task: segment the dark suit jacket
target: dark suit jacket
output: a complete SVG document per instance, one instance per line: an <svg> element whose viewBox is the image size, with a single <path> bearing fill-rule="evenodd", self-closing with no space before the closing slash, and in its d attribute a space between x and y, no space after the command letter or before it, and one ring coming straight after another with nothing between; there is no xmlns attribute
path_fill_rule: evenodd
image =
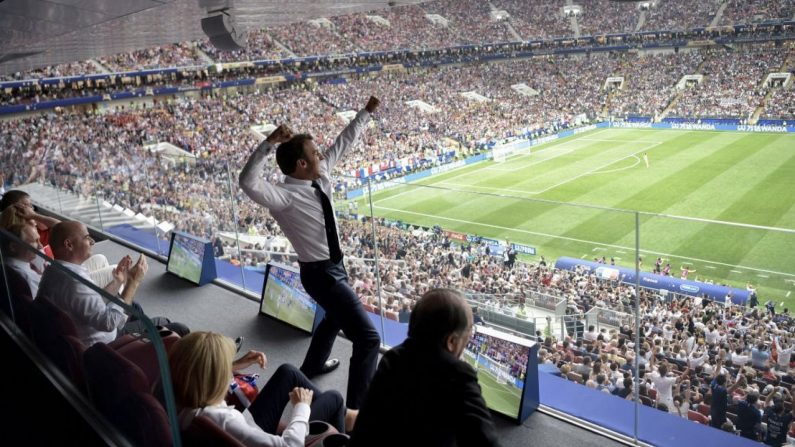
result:
<svg viewBox="0 0 795 447"><path fill-rule="evenodd" d="M499 446L491 415L482 397L476 374L471 366L439 348L422 346L410 338L383 356L358 416L350 443L351 447L427 446L432 447L480 447Z"/></svg>

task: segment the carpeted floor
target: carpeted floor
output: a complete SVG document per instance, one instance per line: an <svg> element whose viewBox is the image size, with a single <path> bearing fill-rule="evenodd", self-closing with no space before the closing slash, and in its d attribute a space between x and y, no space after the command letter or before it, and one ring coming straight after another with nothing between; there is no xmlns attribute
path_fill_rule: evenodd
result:
<svg viewBox="0 0 795 447"><path fill-rule="evenodd" d="M269 366L264 371L254 366L249 371L259 373L264 383L278 365L288 362L299 366L310 342L309 335L258 313L258 303L211 283L200 288L165 272L165 264L149 258L150 271L135 297L149 316L164 316L187 325L193 330L209 330L223 333L233 338L243 335L244 339L243 351L253 349L262 351L268 356ZM504 446L558 447L562 446L601 447L617 446L621 444L546 415L537 412L520 426L497 415L495 419ZM341 365L337 371L325 376L318 377L315 381L320 388L341 390L344 396L347 380L347 372L351 350L351 342L339 336L331 355L340 359ZM94 252L106 255L112 264L127 254L137 257L134 251L111 241L102 241L95 245Z"/></svg>

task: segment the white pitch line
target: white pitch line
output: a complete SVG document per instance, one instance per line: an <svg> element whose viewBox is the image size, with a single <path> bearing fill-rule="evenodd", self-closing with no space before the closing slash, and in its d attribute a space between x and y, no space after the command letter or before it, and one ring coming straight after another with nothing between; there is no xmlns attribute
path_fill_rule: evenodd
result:
<svg viewBox="0 0 795 447"><path fill-rule="evenodd" d="M615 142L631 144L632 143L647 143L651 144L656 143L661 143L663 142L648 140L649 141L639 140L632 140L610 139L597 139L585 137L576 139L579 141L583 141L606 142Z"/></svg>
<svg viewBox="0 0 795 447"><path fill-rule="evenodd" d="M529 193L525 190L512 189L508 188L503 188L482 186L472 185L461 183L444 182L440 182L435 184L442 186L463 187L470 188L483 189L503 191L513 192L523 194Z"/></svg>
<svg viewBox="0 0 795 447"><path fill-rule="evenodd" d="M769 278L769 275L761 274L757 274L758 277L767 278Z"/></svg>
<svg viewBox="0 0 795 447"><path fill-rule="evenodd" d="M531 163L519 165L518 167L512 168L499 168L492 166L488 166L483 169L505 172L514 172L521 171L526 169L546 162L572 153L582 148L583 147L571 149L567 148L559 154L540 160L535 160ZM529 154L521 154L515 157L513 161L514 161L520 157L529 157L533 155L533 153ZM549 148L544 151L545 152L560 148L556 146L555 148ZM535 153L537 156L538 152Z"/></svg>
<svg viewBox="0 0 795 447"><path fill-rule="evenodd" d="M681 262L681 264L686 265L693 265L693 263L689 262L683 262L685 261Z"/></svg>
<svg viewBox="0 0 795 447"><path fill-rule="evenodd" d="M785 296L785 297L789 297L791 293L791 291L788 291L786 295Z"/></svg>
<svg viewBox="0 0 795 447"><path fill-rule="evenodd" d="M599 251L604 251L605 249L606 248L598 247L594 247L592 250L592 252Z"/></svg>
<svg viewBox="0 0 795 447"><path fill-rule="evenodd" d="M613 244L609 244L576 238L514 228L447 217L399 209L380 206L374 204L373 207L384 210L454 222L508 231L558 239L566 240L588 244L597 244L606 247L628 250L635 250L631 247ZM731 267L742 268L748 270L795 278L795 274L744 266L729 264L711 260L684 256L648 250L640 249L642 253L652 254L667 258L671 258L686 259L700 263L707 263ZM734 270L730 271L737 273L743 273L742 271Z"/></svg>
<svg viewBox="0 0 795 447"><path fill-rule="evenodd" d="M645 152L657 146L662 143L656 143L656 144L649 146L643 148L633 153L621 158L614 160L578 175L568 179L546 188L540 191L533 192L532 194L542 194L550 190L554 189L558 187L576 180L582 177L592 174L627 158L635 156L639 153Z"/></svg>
<svg viewBox="0 0 795 447"><path fill-rule="evenodd" d="M630 166L611 170L594 172L594 175L598 174L602 174L613 173L626 170L631 169L640 164L640 158L636 156L631 156L636 160L634 164Z"/></svg>
<svg viewBox="0 0 795 447"><path fill-rule="evenodd" d="M617 250L617 253L624 254L628 253L627 252L622 250Z"/></svg>
<svg viewBox="0 0 795 447"><path fill-rule="evenodd" d="M582 255L580 259L585 259L590 256L586 254L587 255Z"/></svg>
<svg viewBox="0 0 795 447"><path fill-rule="evenodd" d="M742 271L736 270L730 270L730 272L737 273L741 274L745 272Z"/></svg>

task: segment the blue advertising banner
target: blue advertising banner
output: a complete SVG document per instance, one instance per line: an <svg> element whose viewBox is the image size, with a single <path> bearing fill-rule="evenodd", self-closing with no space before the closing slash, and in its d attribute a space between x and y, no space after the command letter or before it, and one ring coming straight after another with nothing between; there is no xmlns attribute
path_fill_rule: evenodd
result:
<svg viewBox="0 0 795 447"><path fill-rule="evenodd" d="M701 297L705 295L712 300L723 303L727 295L731 293L733 303L744 306L749 297L749 292L744 289L705 283L645 272L640 272L640 286L648 289L665 290L675 293ZM584 267L601 279L608 280L616 280L630 285L635 284L636 280L635 270L618 266L604 264L575 258L561 257L555 262L555 268L566 270L573 270L579 266Z"/></svg>

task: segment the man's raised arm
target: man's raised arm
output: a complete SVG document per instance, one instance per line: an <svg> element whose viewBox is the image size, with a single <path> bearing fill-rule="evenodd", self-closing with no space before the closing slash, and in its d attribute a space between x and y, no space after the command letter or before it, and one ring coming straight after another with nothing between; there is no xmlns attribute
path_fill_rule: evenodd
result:
<svg viewBox="0 0 795 447"><path fill-rule="evenodd" d="M285 125L280 125L257 147L250 157L239 175L239 183L242 190L253 200L257 203L273 210L281 210L289 204L289 198L282 193L269 182L271 170L268 175L263 175L268 156L276 145L289 140L292 136L291 130Z"/></svg>
<svg viewBox="0 0 795 447"><path fill-rule="evenodd" d="M329 173L336 164L344 155L347 150L357 144L362 134L370 120L371 114L375 112L380 105L380 101L372 95L368 101L364 109L360 110L356 116L340 134L330 148L326 151L324 155Z"/></svg>

